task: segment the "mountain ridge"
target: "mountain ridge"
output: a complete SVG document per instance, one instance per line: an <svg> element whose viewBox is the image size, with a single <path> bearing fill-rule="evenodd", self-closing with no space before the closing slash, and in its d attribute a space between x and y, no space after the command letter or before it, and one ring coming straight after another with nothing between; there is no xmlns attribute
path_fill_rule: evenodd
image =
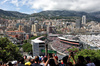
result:
<svg viewBox="0 0 100 66"><path fill-rule="evenodd" d="M100 11L96 12L92 12L90 13L82 11L74 11L60 10L61 11L57 10L53 11L55 10L51 11L53 10L49 11L51 10L47 11L44 11L37 13L30 14L32 15L35 16L33 15L37 16L41 16L52 17L52 16L55 17L53 16L57 17L55 16L68 17L80 17L80 18L84 15L86 15L87 19L90 20L99 21L100 23Z"/></svg>
<svg viewBox="0 0 100 66"><path fill-rule="evenodd" d="M0 9L0 17L7 18L22 18L28 16L28 14L22 13L15 11L7 11Z"/></svg>
<svg viewBox="0 0 100 66"><path fill-rule="evenodd" d="M96 12L86 13L88 12L81 11L77 11L63 10L54 10L42 11L38 13L34 13L30 15L28 14L22 13L15 11L7 11L0 9L0 17L5 17L10 18L8 17L13 18L22 18L35 17L59 17L57 16L62 17L80 17L80 19L83 15L87 15L86 16L88 20L92 20L99 21L100 23L100 11Z"/></svg>

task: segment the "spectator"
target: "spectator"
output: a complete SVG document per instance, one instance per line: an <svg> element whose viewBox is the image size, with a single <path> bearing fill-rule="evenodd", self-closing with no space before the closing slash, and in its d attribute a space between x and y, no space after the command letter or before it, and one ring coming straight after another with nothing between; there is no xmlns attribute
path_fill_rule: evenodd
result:
<svg viewBox="0 0 100 66"><path fill-rule="evenodd" d="M25 54L24 58L24 62L27 62L27 56Z"/></svg>
<svg viewBox="0 0 100 66"><path fill-rule="evenodd" d="M0 62L0 66L2 66L2 62Z"/></svg>
<svg viewBox="0 0 100 66"><path fill-rule="evenodd" d="M10 62L9 61L8 66L12 66L14 65Z"/></svg>
<svg viewBox="0 0 100 66"><path fill-rule="evenodd" d="M55 57L58 62L58 56L55 56Z"/></svg>
<svg viewBox="0 0 100 66"><path fill-rule="evenodd" d="M95 57L94 62L96 66L100 66L100 60L96 58Z"/></svg>
<svg viewBox="0 0 100 66"><path fill-rule="evenodd" d="M50 66L56 66L54 59L49 59L48 63L49 65Z"/></svg>
<svg viewBox="0 0 100 66"><path fill-rule="evenodd" d="M25 66L24 63L24 58L20 58L18 66Z"/></svg>
<svg viewBox="0 0 100 66"><path fill-rule="evenodd" d="M39 58L39 63L43 62L42 61L42 58L40 56Z"/></svg>
<svg viewBox="0 0 100 66"><path fill-rule="evenodd" d="M48 61L47 59L45 66L49 66L47 65L52 66L57 66L58 64L57 60L56 59L54 54L50 53L48 57Z"/></svg>
<svg viewBox="0 0 100 66"><path fill-rule="evenodd" d="M12 61L13 66L17 66L17 61Z"/></svg>
<svg viewBox="0 0 100 66"><path fill-rule="evenodd" d="M86 57L85 59L87 64L85 65L90 66L95 66L95 65L92 61L91 63L90 57Z"/></svg>
<svg viewBox="0 0 100 66"><path fill-rule="evenodd" d="M68 57L66 56L67 57L63 57L62 62L63 60L63 64L58 65L61 66L68 66L67 61Z"/></svg>
<svg viewBox="0 0 100 66"><path fill-rule="evenodd" d="M31 57L29 57L26 62L25 65L30 66L31 64Z"/></svg>
<svg viewBox="0 0 100 66"><path fill-rule="evenodd" d="M82 56L78 56L78 59L76 64L74 65L77 66L86 66L84 63L84 57Z"/></svg>
<svg viewBox="0 0 100 66"><path fill-rule="evenodd" d="M30 62L26 62L25 65L26 66L30 66L32 64Z"/></svg>
<svg viewBox="0 0 100 66"><path fill-rule="evenodd" d="M66 57L63 57L62 61L64 62L58 66L73 66L72 63L71 64L68 60L68 56L64 56Z"/></svg>
<svg viewBox="0 0 100 66"><path fill-rule="evenodd" d="M7 66L7 64L5 63L3 63L2 66Z"/></svg>
<svg viewBox="0 0 100 66"><path fill-rule="evenodd" d="M63 60L61 58L61 64L63 64Z"/></svg>
<svg viewBox="0 0 100 66"><path fill-rule="evenodd" d="M40 64L43 66L45 66L47 59L47 57L44 57L43 60L44 61Z"/></svg>
<svg viewBox="0 0 100 66"><path fill-rule="evenodd" d="M41 66L39 63L39 57L37 55L34 60L34 64L33 62L32 66Z"/></svg>
<svg viewBox="0 0 100 66"><path fill-rule="evenodd" d="M46 66L56 66L55 62L53 58L51 60L49 57L45 65Z"/></svg>
<svg viewBox="0 0 100 66"><path fill-rule="evenodd" d="M31 59L30 63L31 62L32 65L34 63L34 59Z"/></svg>

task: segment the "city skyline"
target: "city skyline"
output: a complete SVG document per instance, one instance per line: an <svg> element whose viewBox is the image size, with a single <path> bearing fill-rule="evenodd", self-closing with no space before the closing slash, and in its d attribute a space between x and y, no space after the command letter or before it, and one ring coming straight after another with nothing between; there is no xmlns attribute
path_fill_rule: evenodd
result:
<svg viewBox="0 0 100 66"><path fill-rule="evenodd" d="M52 10L67 10L80 11L91 12L100 11L100 6L96 6L100 4L100 1L99 0L95 0L95 2L92 0L87 0L89 1L83 0L0 0L0 9L11 11L16 11L29 14L36 13L41 11Z"/></svg>

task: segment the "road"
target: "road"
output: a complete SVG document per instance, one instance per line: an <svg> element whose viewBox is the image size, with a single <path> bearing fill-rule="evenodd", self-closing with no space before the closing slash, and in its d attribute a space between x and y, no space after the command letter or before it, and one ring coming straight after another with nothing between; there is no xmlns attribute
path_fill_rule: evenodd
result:
<svg viewBox="0 0 100 66"><path fill-rule="evenodd" d="M65 56L63 55L62 55L58 53L57 52L58 60L60 60ZM51 45L50 47L51 42L49 42L48 45L48 49L51 50L52 50Z"/></svg>

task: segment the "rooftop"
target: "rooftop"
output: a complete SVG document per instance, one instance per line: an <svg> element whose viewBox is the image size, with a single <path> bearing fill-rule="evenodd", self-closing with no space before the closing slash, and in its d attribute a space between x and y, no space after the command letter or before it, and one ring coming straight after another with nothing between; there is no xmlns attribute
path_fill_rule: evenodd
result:
<svg viewBox="0 0 100 66"><path fill-rule="evenodd" d="M30 40L33 42L36 43L45 43L45 41L37 40L39 39Z"/></svg>
<svg viewBox="0 0 100 66"><path fill-rule="evenodd" d="M5 31L8 32L25 32L23 31Z"/></svg>

